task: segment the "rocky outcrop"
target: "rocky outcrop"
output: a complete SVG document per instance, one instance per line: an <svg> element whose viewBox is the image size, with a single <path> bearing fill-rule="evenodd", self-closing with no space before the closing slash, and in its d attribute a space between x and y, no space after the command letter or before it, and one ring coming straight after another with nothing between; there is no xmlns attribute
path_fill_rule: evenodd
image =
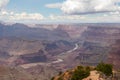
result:
<svg viewBox="0 0 120 80"><path fill-rule="evenodd" d="M83 66L85 67L79 66L78 67L68 70L62 73L61 71L57 76L56 76L50 79L53 80L113 80L111 79L115 80L111 77L113 76L104 76L106 75L101 72L96 70L93 70L93 67L87 67Z"/></svg>

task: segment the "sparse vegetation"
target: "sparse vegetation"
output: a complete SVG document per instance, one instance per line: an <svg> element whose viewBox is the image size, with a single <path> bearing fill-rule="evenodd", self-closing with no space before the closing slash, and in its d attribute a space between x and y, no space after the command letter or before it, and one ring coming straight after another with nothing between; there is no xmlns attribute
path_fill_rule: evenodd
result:
<svg viewBox="0 0 120 80"><path fill-rule="evenodd" d="M71 80L82 80L84 78L88 77L90 74L90 68L88 67L78 66L77 69L76 68L72 76Z"/></svg>
<svg viewBox="0 0 120 80"><path fill-rule="evenodd" d="M102 62L98 64L96 68L96 70L101 72L105 74L107 76L111 76L113 74L112 71L112 65L110 64L106 64Z"/></svg>
<svg viewBox="0 0 120 80"><path fill-rule="evenodd" d="M62 73L62 71L60 71L59 74L60 76Z"/></svg>
<svg viewBox="0 0 120 80"><path fill-rule="evenodd" d="M61 73L61 71L58 76L50 80L83 80L83 79L88 77L89 75L90 77L90 72L92 71L96 71L97 69L97 72L101 72L107 77L112 76L113 72L112 74L112 65L110 64L106 64L102 62L100 63L95 67L85 66L77 66L76 68L69 70L68 69L65 73Z"/></svg>
<svg viewBox="0 0 120 80"><path fill-rule="evenodd" d="M54 77L52 77L51 80L54 80Z"/></svg>

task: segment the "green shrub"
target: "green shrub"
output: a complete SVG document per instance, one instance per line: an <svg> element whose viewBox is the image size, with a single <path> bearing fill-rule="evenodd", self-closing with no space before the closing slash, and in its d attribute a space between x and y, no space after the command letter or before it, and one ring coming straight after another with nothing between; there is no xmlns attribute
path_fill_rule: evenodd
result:
<svg viewBox="0 0 120 80"><path fill-rule="evenodd" d="M87 67L78 66L77 68L72 75L72 76L71 80L81 80L89 76L90 74L90 69Z"/></svg>
<svg viewBox="0 0 120 80"><path fill-rule="evenodd" d="M96 70L101 72L105 74L106 76L110 76L114 73L112 73L112 68L113 68L111 64L106 64L102 62L98 64L96 68Z"/></svg>
<svg viewBox="0 0 120 80"><path fill-rule="evenodd" d="M54 80L54 77L52 77L51 80Z"/></svg>

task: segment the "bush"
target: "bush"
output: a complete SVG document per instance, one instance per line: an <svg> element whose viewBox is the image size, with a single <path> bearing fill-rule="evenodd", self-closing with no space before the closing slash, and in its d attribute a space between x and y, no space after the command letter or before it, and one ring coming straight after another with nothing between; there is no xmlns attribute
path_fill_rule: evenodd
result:
<svg viewBox="0 0 120 80"><path fill-rule="evenodd" d="M52 77L51 80L54 80L54 77Z"/></svg>
<svg viewBox="0 0 120 80"><path fill-rule="evenodd" d="M114 73L112 73L112 68L113 68L111 64L106 64L101 62L101 63L98 64L96 68L96 70L101 72L105 74L106 76L110 76Z"/></svg>
<svg viewBox="0 0 120 80"><path fill-rule="evenodd" d="M87 67L78 66L77 68L72 75L72 76L71 80L81 80L89 76L90 74L90 69Z"/></svg>

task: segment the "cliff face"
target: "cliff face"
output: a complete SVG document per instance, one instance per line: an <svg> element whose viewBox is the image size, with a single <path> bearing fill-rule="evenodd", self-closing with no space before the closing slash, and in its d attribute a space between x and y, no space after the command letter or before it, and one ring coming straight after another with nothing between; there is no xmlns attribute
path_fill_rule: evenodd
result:
<svg viewBox="0 0 120 80"><path fill-rule="evenodd" d="M120 39L118 40L116 40L116 42L110 46L112 47L109 55L108 56L108 62L112 64L113 64L114 68L118 70L120 69Z"/></svg>
<svg viewBox="0 0 120 80"><path fill-rule="evenodd" d="M83 33L82 38L84 41L92 42L97 43L102 43L106 45L108 44L109 45L113 43L116 42L114 41L120 38L119 33L120 35L120 28L119 27L115 27L114 26L112 27L111 27L107 26L109 27L105 26L106 27L102 26L89 26L85 32ZM109 44L108 43L106 44L104 43L109 42Z"/></svg>
<svg viewBox="0 0 120 80"><path fill-rule="evenodd" d="M76 39L80 37L83 32L87 29L87 26L73 25L58 25L57 30L62 30L68 33L69 35L72 39Z"/></svg>
<svg viewBox="0 0 120 80"><path fill-rule="evenodd" d="M51 30L44 28L45 25L41 27L36 27L32 28L26 25L17 23L12 25L5 25L0 23L0 38L8 37L12 38L11 37L15 38L14 37L25 39L36 40L50 40L55 41L53 40L58 40L62 39L63 40L70 39L69 35L64 31L62 30L57 30L57 32L54 28L54 30ZM49 27L52 28L52 26Z"/></svg>
<svg viewBox="0 0 120 80"><path fill-rule="evenodd" d="M9 55L18 55L27 54L31 53L36 52L44 47L45 46L43 46L41 41L27 40L22 39L18 38L13 38L15 37L11 38L1 38L0 41L0 51L3 52L9 53Z"/></svg>
<svg viewBox="0 0 120 80"><path fill-rule="evenodd" d="M119 57L119 47L120 43L119 45L120 33L120 29L119 27L115 27L99 26L101 27L97 26L89 26L86 31L85 30L80 38L80 39L79 43L82 45L81 48L77 51L79 51L79 56L75 58L78 59L79 59L81 64L86 65L95 65L100 62L102 61L105 62L109 59L108 63L111 59L111 63L115 66L119 67L120 69L119 63L120 62L118 62L120 58Z"/></svg>

